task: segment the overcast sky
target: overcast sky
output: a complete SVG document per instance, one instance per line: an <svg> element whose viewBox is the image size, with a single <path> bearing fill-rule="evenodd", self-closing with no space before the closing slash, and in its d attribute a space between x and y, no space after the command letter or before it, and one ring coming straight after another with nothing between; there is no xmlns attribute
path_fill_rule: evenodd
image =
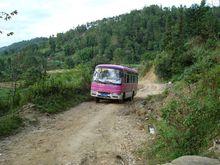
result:
<svg viewBox="0 0 220 165"><path fill-rule="evenodd" d="M53 34L55 35L59 32L64 32L72 28L82 24L106 17L110 17L129 12L135 9L140 9L144 7L153 4L162 5L163 7L168 6L178 6L182 5L191 6L194 2L199 4L201 0L0 0L0 10L6 12L10 12L16 10L18 11L18 15L17 15L10 21L4 22L6 21L1 20L0 26L0 30L6 32L12 31L16 34L7 38L5 34L0 34L0 47L4 46L20 41L42 36L47 37ZM207 0L207 3L211 5L219 5L219 0Z"/></svg>

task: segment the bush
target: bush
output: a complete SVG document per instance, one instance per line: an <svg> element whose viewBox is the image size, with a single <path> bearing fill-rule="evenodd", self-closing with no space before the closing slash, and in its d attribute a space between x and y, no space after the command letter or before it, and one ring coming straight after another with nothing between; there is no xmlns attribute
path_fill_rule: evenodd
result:
<svg viewBox="0 0 220 165"><path fill-rule="evenodd" d="M213 39L208 39L205 46L207 49L215 49L217 46L217 40Z"/></svg>
<svg viewBox="0 0 220 165"><path fill-rule="evenodd" d="M212 139L220 135L220 108L219 110L220 104L219 100L220 90L220 82L219 77L220 71L220 67L216 66L210 70L210 71L203 75L202 79L195 84L194 93L183 94L177 91L177 98L173 100L165 107L161 109L163 121L157 125L158 131L158 137L156 143L153 147L151 154L156 156L159 162L164 162L168 160L171 160L183 155L188 155L201 154L208 146Z"/></svg>
<svg viewBox="0 0 220 165"><path fill-rule="evenodd" d="M146 61L148 62L143 61L140 65L138 69L139 73L139 74L141 77L145 76L148 71L149 71L152 66L152 61Z"/></svg>
<svg viewBox="0 0 220 165"><path fill-rule="evenodd" d="M3 136L9 135L11 134L22 125L22 120L18 115L12 114L11 115L7 115L3 117L0 118L0 137Z"/></svg>
<svg viewBox="0 0 220 165"><path fill-rule="evenodd" d="M53 74L46 78L46 79L39 82L30 87L25 98L27 100L23 102L25 102L29 101L32 102L37 105L39 109L43 112L54 113L65 110L67 108L85 100L88 96L90 89L91 75L89 66L81 65L79 65L73 69L66 72Z"/></svg>
<svg viewBox="0 0 220 165"><path fill-rule="evenodd" d="M10 108L10 106L9 101L5 100L0 100L0 116L4 115Z"/></svg>
<svg viewBox="0 0 220 165"><path fill-rule="evenodd" d="M10 108L9 95L10 90L8 89L0 89L0 116L1 116L8 112Z"/></svg>
<svg viewBox="0 0 220 165"><path fill-rule="evenodd" d="M187 79L192 76L192 81L190 80L192 82L196 81L195 82L199 79L198 75L208 68L212 67L214 63L215 64L219 62L218 60L219 50L217 50L205 49L204 43L197 46L192 47L191 45L196 41L192 40L194 41L189 41L184 47L184 51L180 52L176 51L170 52L163 52L159 54L158 55L155 61L156 61L155 66L155 70L159 77L166 80L171 79L176 80L180 80L184 77L188 77L185 79ZM212 41L211 39L210 42Z"/></svg>
<svg viewBox="0 0 220 165"><path fill-rule="evenodd" d="M195 64L190 67L185 69L183 73L181 78L188 83L195 83L199 81L203 77L205 72L210 69L218 63L218 55L220 54L213 52L215 53L210 54L206 52L205 55L197 57L200 58ZM202 58L200 57L202 56Z"/></svg>
<svg viewBox="0 0 220 165"><path fill-rule="evenodd" d="M161 78L166 79L170 79L172 76L172 56L166 53L167 52L162 52L160 55L159 53L156 60L156 64L155 69L157 75Z"/></svg>
<svg viewBox="0 0 220 165"><path fill-rule="evenodd" d="M43 78L44 75L42 69L34 67L32 67L28 69L27 70L24 74L23 77L25 82L25 86L27 86L32 85L38 81Z"/></svg>

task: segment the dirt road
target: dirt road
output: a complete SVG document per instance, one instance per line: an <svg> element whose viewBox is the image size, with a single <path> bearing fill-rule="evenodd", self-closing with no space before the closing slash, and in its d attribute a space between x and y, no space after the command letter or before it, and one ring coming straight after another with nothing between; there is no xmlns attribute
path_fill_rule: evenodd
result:
<svg viewBox="0 0 220 165"><path fill-rule="evenodd" d="M135 153L139 145L143 143L149 135L146 130L144 130L135 114L131 114L123 113L132 110L132 102L127 102L123 104L119 104L116 102L106 102L96 103L92 101L83 103L60 114L48 116L37 114L36 115L39 121L39 125L24 130L18 134L5 139L0 142L0 164L25 165L41 165L68 164L93 165L100 164L104 165L123 164L142 164L141 162ZM160 84L155 84L145 80L146 81L141 81L139 92L135 99L141 99L150 94L156 94L162 92L164 85Z"/></svg>

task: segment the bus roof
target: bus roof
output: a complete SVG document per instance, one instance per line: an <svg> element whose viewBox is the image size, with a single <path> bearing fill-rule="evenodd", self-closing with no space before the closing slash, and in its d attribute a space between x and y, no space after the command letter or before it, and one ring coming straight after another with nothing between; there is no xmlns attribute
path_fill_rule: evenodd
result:
<svg viewBox="0 0 220 165"><path fill-rule="evenodd" d="M132 72L138 74L137 70L124 66L120 65L110 64L99 64L101 65L97 65L96 67L100 67L111 68L125 70L129 72Z"/></svg>

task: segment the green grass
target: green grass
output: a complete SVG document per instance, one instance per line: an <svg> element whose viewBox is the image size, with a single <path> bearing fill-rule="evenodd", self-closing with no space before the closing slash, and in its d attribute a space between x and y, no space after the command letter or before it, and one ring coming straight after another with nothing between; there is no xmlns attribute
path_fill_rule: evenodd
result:
<svg viewBox="0 0 220 165"><path fill-rule="evenodd" d="M15 102L16 101L15 105L11 106L10 103L11 102L10 97L10 89L4 88L0 88L0 137L8 136L16 132L17 129L22 126L22 118L16 114L16 109L29 102L31 102L35 104L39 111L43 112L52 113L57 113L65 110L70 107L75 106L91 97L89 95L90 90L91 74L91 70L89 66L79 65L73 69L60 72L55 72L49 75L45 78L28 87L24 88L18 88Z"/></svg>
<svg viewBox="0 0 220 165"><path fill-rule="evenodd" d="M11 115L5 115L7 116L0 117L0 137L6 136L11 134L16 132L14 131L17 130L21 125L22 127L22 120L19 116L14 114L9 114Z"/></svg>
<svg viewBox="0 0 220 165"><path fill-rule="evenodd" d="M10 96L10 89L4 88L0 88L0 116L1 116L7 113L10 109L9 94Z"/></svg>
<svg viewBox="0 0 220 165"><path fill-rule="evenodd" d="M6 88L0 88L0 100L2 99L6 100L4 99L7 99L10 93L10 89Z"/></svg>
<svg viewBox="0 0 220 165"><path fill-rule="evenodd" d="M91 73L89 67L87 66L81 66L83 65L76 67L75 69L69 70L66 72L59 72L51 74L45 79L35 84L28 89L26 94L24 95L23 102L31 102L35 104L41 112L53 113L57 113L61 111L63 111L72 106L74 106L88 99L89 97L91 77Z"/></svg>
<svg viewBox="0 0 220 165"><path fill-rule="evenodd" d="M149 164L162 164L184 155L204 155L212 145L212 140L220 136L220 108L219 96L220 94L220 81L219 77L220 73L219 58L219 45L214 49L206 49L202 46L193 47L189 52L192 52L196 60L188 67L184 68L183 72L176 74L171 78L177 77L174 87L168 91L168 101L160 110L162 120L154 122L157 129L157 134L156 138L148 148L146 148L146 156L148 159ZM160 67L160 71L164 72L164 70Z"/></svg>

